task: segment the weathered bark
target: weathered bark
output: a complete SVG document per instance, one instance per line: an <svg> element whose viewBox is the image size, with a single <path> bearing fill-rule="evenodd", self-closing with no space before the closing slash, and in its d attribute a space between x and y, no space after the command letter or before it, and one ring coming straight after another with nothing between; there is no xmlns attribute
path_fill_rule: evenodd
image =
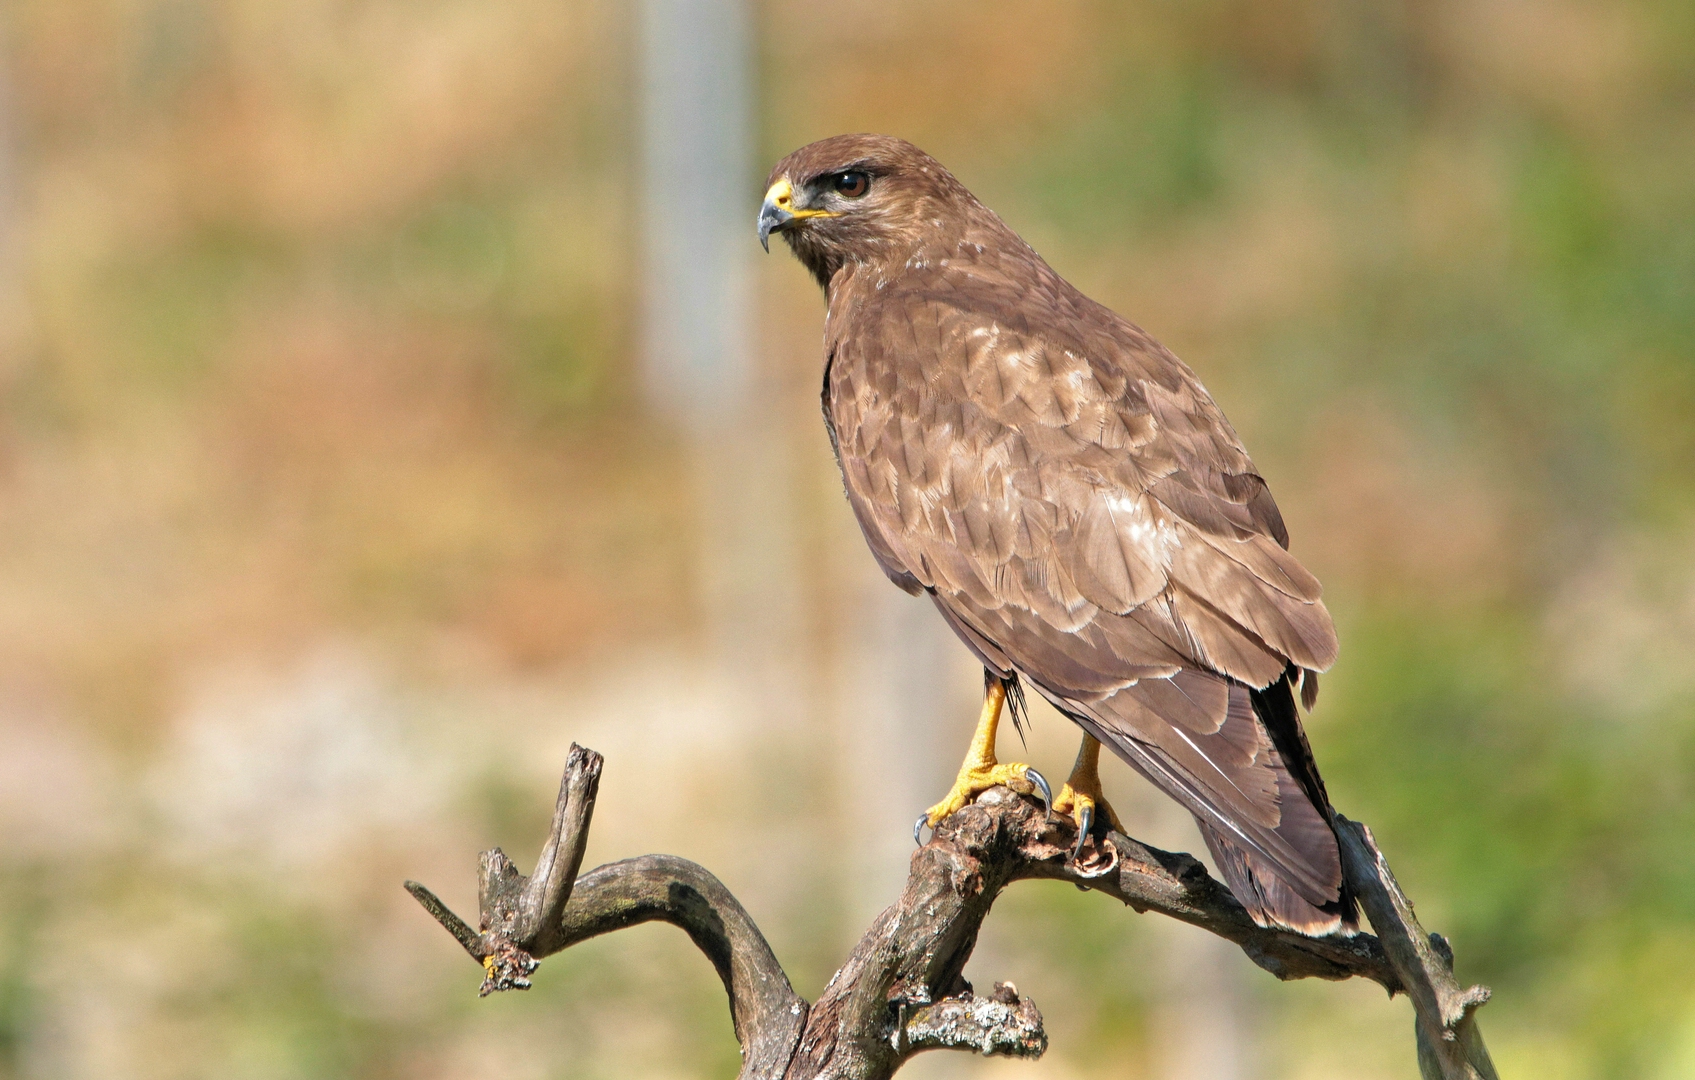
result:
<svg viewBox="0 0 1695 1080"><path fill-rule="evenodd" d="M1106 894L1141 912L1157 911L1225 937L1278 979L1368 977L1392 993L1406 992L1414 1005L1421 1071L1431 1080L1494 1080L1495 1074L1471 1014L1489 996L1486 988L1459 989L1445 940L1423 932L1366 828L1340 818L1345 871L1379 937L1361 933L1314 938L1257 926L1229 892L1191 856L1154 849L1120 834L1097 831L1072 861L1075 831L1066 819L1048 819L1037 802L998 787L946 820L914 855L903 896L875 920L814 1005L797 996L763 935L734 896L706 869L674 856L650 855L609 864L577 877L602 765L600 755L573 745L557 805L553 830L533 876L525 879L498 848L481 857L480 931L473 931L422 885L408 881L408 889L486 970L481 993L526 987L539 958L603 933L648 921L665 921L682 928L715 966L726 988L743 1059L741 1080L883 1080L913 1055L933 1048L1038 1058L1048 1046L1041 1015L1032 1001L1004 982L982 997L962 977L980 928L1002 888L1020 879L1053 878Z"/></svg>
<svg viewBox="0 0 1695 1080"><path fill-rule="evenodd" d="M1338 831L1345 871L1370 922L1380 935L1389 961L1415 1008L1415 1029L1421 1073L1426 1080L1497 1080L1497 1075L1474 1019L1475 1010L1490 999L1489 988L1478 985L1462 990L1452 971L1453 954L1446 940L1437 934L1425 934L1367 826L1338 816Z"/></svg>

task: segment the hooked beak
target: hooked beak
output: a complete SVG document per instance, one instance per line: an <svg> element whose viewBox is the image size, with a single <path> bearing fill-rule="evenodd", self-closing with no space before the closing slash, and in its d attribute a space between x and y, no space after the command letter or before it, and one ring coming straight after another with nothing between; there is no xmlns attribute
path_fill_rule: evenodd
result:
<svg viewBox="0 0 1695 1080"><path fill-rule="evenodd" d="M757 221L758 235L763 248L769 252L769 237L771 233L780 231L794 221L817 217L834 217L836 213L822 209L796 208L794 201L794 192L791 182L783 177L771 186L764 198Z"/></svg>
<svg viewBox="0 0 1695 1080"><path fill-rule="evenodd" d="M787 191L788 186L787 181L781 181L768 192L762 204L757 221L758 236L763 249L769 253L769 237L772 232L778 231L795 218L789 206L790 197ZM784 204L779 204L774 197L780 186L783 190Z"/></svg>

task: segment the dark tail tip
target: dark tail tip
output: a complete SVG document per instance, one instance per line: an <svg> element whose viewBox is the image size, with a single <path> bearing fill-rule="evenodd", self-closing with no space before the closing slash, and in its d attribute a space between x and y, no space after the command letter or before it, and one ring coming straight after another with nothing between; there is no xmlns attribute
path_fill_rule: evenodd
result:
<svg viewBox="0 0 1695 1080"><path fill-rule="evenodd" d="M1359 930L1358 906L1344 880L1331 899L1319 900L1311 888L1301 889L1290 881L1272 864L1257 854L1225 838L1203 822L1198 822L1209 850L1232 893L1259 926L1285 928L1307 936L1320 937L1335 933L1353 934Z"/></svg>

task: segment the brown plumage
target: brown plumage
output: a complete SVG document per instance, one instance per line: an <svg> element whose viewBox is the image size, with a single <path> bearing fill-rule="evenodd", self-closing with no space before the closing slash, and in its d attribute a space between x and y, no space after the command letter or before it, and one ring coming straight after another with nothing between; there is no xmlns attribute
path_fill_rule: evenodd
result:
<svg viewBox="0 0 1695 1080"><path fill-rule="evenodd" d="M1191 370L1144 331L1074 289L934 159L901 139L851 134L811 144L783 159L770 174L783 206L761 213L761 235L777 229L827 292L823 408L854 512L877 561L896 585L929 596L952 628L993 673L1023 680L1194 814L1230 888L1258 921L1320 934L1356 920L1343 882L1329 804L1295 709L1294 688L1311 708L1317 675L1335 660L1338 644L1316 580L1287 551L1287 533L1275 502L1233 429Z"/></svg>

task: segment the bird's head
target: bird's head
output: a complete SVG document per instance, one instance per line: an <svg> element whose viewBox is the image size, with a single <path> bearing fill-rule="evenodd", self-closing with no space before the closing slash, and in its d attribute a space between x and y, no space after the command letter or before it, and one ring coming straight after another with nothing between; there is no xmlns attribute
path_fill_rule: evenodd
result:
<svg viewBox="0 0 1695 1080"><path fill-rule="evenodd" d="M946 231L982 207L939 162L906 141L887 136L860 134L831 137L796 150L773 167L758 218L758 236L768 251L770 233L780 233L793 251L825 287L842 266L908 258L914 249L942 238Z"/></svg>

